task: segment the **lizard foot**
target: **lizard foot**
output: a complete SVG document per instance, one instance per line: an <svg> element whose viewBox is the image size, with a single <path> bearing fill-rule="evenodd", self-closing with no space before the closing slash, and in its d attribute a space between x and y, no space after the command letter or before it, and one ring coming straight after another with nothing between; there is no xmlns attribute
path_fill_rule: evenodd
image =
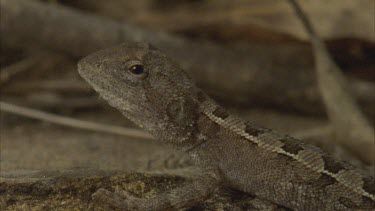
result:
<svg viewBox="0 0 375 211"><path fill-rule="evenodd" d="M101 188L92 195L92 200L89 209L92 210L179 210L183 208L188 208L208 198L219 185L221 181L215 173L211 172L206 172L206 173L195 178L192 182L159 194L154 197L146 199L134 197L126 194L123 196Z"/></svg>

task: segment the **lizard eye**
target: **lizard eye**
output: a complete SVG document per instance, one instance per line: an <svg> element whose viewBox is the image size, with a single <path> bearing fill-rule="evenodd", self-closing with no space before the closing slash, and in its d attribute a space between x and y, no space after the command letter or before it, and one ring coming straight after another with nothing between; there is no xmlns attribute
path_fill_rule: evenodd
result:
<svg viewBox="0 0 375 211"><path fill-rule="evenodd" d="M142 75L144 73L144 69L143 65L139 64L133 64L135 65L131 65L129 68L129 70L132 74L137 75Z"/></svg>
<svg viewBox="0 0 375 211"><path fill-rule="evenodd" d="M123 66L125 66L124 69L126 71L126 75L130 75L131 78L134 78L134 80L141 79L147 77L148 73L147 69L145 69L143 63L140 61L133 60L135 61L130 61Z"/></svg>

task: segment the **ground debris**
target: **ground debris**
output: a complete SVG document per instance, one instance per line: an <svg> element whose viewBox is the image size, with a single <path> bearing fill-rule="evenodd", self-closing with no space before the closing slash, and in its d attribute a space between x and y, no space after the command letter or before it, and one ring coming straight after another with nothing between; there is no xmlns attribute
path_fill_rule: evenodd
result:
<svg viewBox="0 0 375 211"><path fill-rule="evenodd" d="M104 188L111 191L114 191L120 194L125 192L131 195L142 198L148 198L181 185L185 182L189 182L189 179L178 176L163 174L129 173L117 171L105 171L89 169L70 169L72 170L40 171L18 171L2 173L0 177L0 206L1 210L72 210L88 210L89 208L95 210L104 210L99 204L91 204L91 195L100 188ZM253 197L236 191L224 190L218 190L211 198L191 209L194 210L257 210L253 205Z"/></svg>

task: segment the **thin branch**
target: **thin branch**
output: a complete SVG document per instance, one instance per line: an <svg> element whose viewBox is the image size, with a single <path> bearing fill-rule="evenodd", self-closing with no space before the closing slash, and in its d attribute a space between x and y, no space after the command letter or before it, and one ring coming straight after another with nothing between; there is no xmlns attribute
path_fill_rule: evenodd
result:
<svg viewBox="0 0 375 211"><path fill-rule="evenodd" d="M374 131L348 90L348 84L340 69L335 63L329 53L325 45L318 36L309 20L304 13L298 3L294 0L288 0L305 28L311 39L314 51L316 70L318 80L318 84L328 116L334 128L334 131L337 138L342 144L352 151L365 162L371 164L375 163L375 152Z"/></svg>
<svg viewBox="0 0 375 211"><path fill-rule="evenodd" d="M50 108L56 108L64 110L86 109L89 108L96 108L101 106L101 102L97 96L67 96L56 94L52 92L34 92L27 96L9 96L3 97L2 101L3 100L11 102L14 104L21 104L25 107L32 107L35 109L44 110Z"/></svg>
<svg viewBox="0 0 375 211"><path fill-rule="evenodd" d="M72 93L87 94L92 92L92 89L85 83L83 81L67 79L61 80L61 78L57 78L55 79L47 79L28 81L28 83L24 83L24 81L21 81L10 84L3 91L3 93L9 93L14 94L12 93L23 94L33 92L46 92L44 91L55 92Z"/></svg>
<svg viewBox="0 0 375 211"><path fill-rule="evenodd" d="M121 126L116 126L101 124L85 121L75 119L48 113L41 111L23 107L15 105L0 101L0 110L2 111L11 113L35 119L42 120L53 123L66 126L82 129L94 131L98 132L102 132L120 135L137 138L148 139L153 139L153 137L147 133L143 131L137 129L120 127Z"/></svg>
<svg viewBox="0 0 375 211"><path fill-rule="evenodd" d="M302 10L302 9L295 0L288 0L289 2L292 6L296 14L299 18L305 28L305 29L310 37L310 39L314 39L313 38L317 39L317 34L315 31L315 30L305 14Z"/></svg>
<svg viewBox="0 0 375 211"><path fill-rule="evenodd" d="M0 75L0 86L3 85L11 79L11 77L21 73L25 71L30 69L33 66L40 62L40 57L35 58L35 56L33 57L31 56L8 66L1 68Z"/></svg>

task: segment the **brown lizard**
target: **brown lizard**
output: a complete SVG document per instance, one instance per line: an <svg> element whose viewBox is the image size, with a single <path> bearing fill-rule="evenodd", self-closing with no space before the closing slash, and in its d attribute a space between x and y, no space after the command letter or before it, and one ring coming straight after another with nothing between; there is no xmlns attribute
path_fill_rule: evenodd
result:
<svg viewBox="0 0 375 211"><path fill-rule="evenodd" d="M249 123L229 113L204 93L201 89L197 88L187 74L177 64L151 45L143 43L128 43L92 54L80 61L78 65L79 73L99 94L128 118L146 130L163 143L169 144L186 153L201 167L204 173L190 184L162 194L150 199L142 199L129 196L124 198L103 189L98 190L93 196L94 199L108 204L113 208L128 210L160 210L186 208L204 200L219 186L227 186L256 196L262 199L296 210L340 210L375 209L375 186L373 177L364 177L352 166L335 160L322 152L319 148L304 143L287 135ZM236 74L235 70L229 70L228 74Z"/></svg>

